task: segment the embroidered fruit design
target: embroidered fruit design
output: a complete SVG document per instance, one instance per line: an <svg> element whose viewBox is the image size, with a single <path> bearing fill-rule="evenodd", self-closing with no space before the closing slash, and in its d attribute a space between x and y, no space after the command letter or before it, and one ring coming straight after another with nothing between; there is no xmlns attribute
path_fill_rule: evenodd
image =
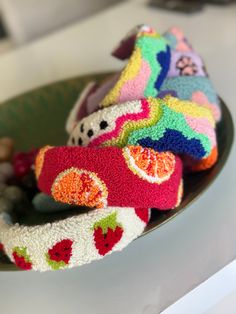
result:
<svg viewBox="0 0 236 314"><path fill-rule="evenodd" d="M128 146L123 149L123 155L127 163L127 165L130 170L141 178L151 183L155 183L159 184L169 179L173 172L175 168L175 156L170 152L157 152L151 149L140 147L142 146Z"/></svg>
<svg viewBox="0 0 236 314"><path fill-rule="evenodd" d="M57 243L50 249L49 249L47 255L46 253L46 258L48 263L51 267L52 269L56 270L64 267L69 263L72 253L72 247L73 241L72 241L69 239L65 239Z"/></svg>
<svg viewBox="0 0 236 314"><path fill-rule="evenodd" d="M149 219L149 209L145 208L135 208L135 212L136 214L140 219L141 220L146 224L148 223Z"/></svg>
<svg viewBox="0 0 236 314"><path fill-rule="evenodd" d="M81 206L85 206L99 208L104 208L107 204L107 197L108 195L107 188L104 182L98 177L96 173L84 170L78 169L73 167L66 170L59 174L55 180L52 186L52 195L55 200L65 203Z"/></svg>
<svg viewBox="0 0 236 314"><path fill-rule="evenodd" d="M97 249L99 254L104 256L105 255L119 242L123 234L123 232L122 225L117 222L117 213L115 212L95 223L93 227L94 233L93 233L95 245Z"/></svg>
<svg viewBox="0 0 236 314"><path fill-rule="evenodd" d="M27 248L25 247L15 247L13 250L12 256L13 256L16 266L24 270L28 270L32 269L32 263L28 254L27 253Z"/></svg>
<svg viewBox="0 0 236 314"><path fill-rule="evenodd" d="M41 173L43 166L45 156L46 152L52 148L54 147L48 145L46 146L41 149L40 150L36 157L35 162L35 170L36 178L38 179Z"/></svg>

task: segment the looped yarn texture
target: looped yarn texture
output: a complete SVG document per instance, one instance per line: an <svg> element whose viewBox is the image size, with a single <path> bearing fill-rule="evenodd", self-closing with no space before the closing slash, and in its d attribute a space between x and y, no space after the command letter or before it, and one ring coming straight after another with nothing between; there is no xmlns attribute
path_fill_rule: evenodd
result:
<svg viewBox="0 0 236 314"><path fill-rule="evenodd" d="M181 29L177 27L173 27L166 32L163 36L167 41L171 49L171 60L169 70L166 78L160 88L160 91L158 97L163 97L168 94L184 100L190 100L208 108L211 110L216 122L220 121L221 117L221 111L219 99L208 76L205 64L199 55L192 47Z"/></svg>
<svg viewBox="0 0 236 314"><path fill-rule="evenodd" d="M56 147L46 150L42 149L43 159L43 166L41 167L42 156L39 152L36 162L36 171L39 166L41 170L38 179L38 185L41 191L53 197L57 201L74 205L85 206L92 208L104 208L108 206L130 207L141 208L156 208L163 210L174 208L179 202L179 188L181 184L182 172L182 163L179 157L175 156L169 152L158 153L151 149L138 146L128 146L122 149L117 147L91 148L85 147L67 147Z"/></svg>
<svg viewBox="0 0 236 314"><path fill-rule="evenodd" d="M105 107L127 101L149 96L156 97L169 68L170 62L170 48L167 44L166 40L153 29L147 25L143 25L136 29L135 38L134 35L129 36L121 42L121 48L125 47L127 50L127 42L133 43L133 47L127 51L126 58L129 58L128 63L122 71L117 81L101 102L100 107ZM120 54L118 54L116 49L116 53L112 52L116 57L120 58Z"/></svg>
<svg viewBox="0 0 236 314"><path fill-rule="evenodd" d="M127 145L137 145L154 149L156 151L161 152L170 151L174 153L191 159L192 163L189 167L195 170L204 170L212 166L217 161L217 148L215 128L215 121L210 110L200 106L192 102L180 100L167 95L164 99L150 98L134 101L112 106L95 112L81 120L74 129L71 134L68 143L70 145L76 145L92 147L114 146L123 147Z"/></svg>
<svg viewBox="0 0 236 314"><path fill-rule="evenodd" d="M65 269L74 267L89 263L94 260L98 260L113 252L121 250L142 233L149 219L150 215L148 209L107 207L102 210L98 209L55 222L36 226L21 226L17 224L12 225L9 214L0 214L0 247L13 263L23 270L34 270L41 271Z"/></svg>
<svg viewBox="0 0 236 314"><path fill-rule="evenodd" d="M81 94L67 120L66 129L70 136L68 144L76 147L55 147L47 146L41 149L36 159L36 175L40 189L58 201L79 206L86 206L94 210L52 223L33 227L13 225L8 214L0 214L0 247L18 267L27 270L32 269L42 271L69 268L91 262L115 251L121 250L142 233L150 217L150 207L165 210L174 208L180 204L183 193L182 164L180 157L184 160L184 165L193 171L206 170L217 161L217 147L215 129L215 123L221 119L221 113L218 98L210 81L203 60L193 49L180 29L172 28L162 36L145 24L133 29L112 52L113 56L122 60L129 59L126 65L120 73L113 75L100 85L92 81Z"/></svg>

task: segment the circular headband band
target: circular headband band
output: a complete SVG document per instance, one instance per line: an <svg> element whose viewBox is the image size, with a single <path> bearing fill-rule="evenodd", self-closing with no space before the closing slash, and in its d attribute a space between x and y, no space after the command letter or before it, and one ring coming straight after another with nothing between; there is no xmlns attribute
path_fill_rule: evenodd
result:
<svg viewBox="0 0 236 314"><path fill-rule="evenodd" d="M51 147L47 146L40 151L36 159L36 174L38 178L38 185L41 191L53 197L56 201L81 206L86 206L92 208L104 208L111 206L142 208L156 208L163 210L174 208L179 204L181 191L182 163L180 159L169 152L158 153L151 149L143 148L139 146L128 146L122 149L115 147L96 148L78 147Z"/></svg>
<svg viewBox="0 0 236 314"><path fill-rule="evenodd" d="M19 224L12 225L8 214L0 214L0 246L13 263L22 269L27 270L31 269L41 271L63 269L83 265L102 258L106 255L110 254L115 251L120 251L136 238L142 233L149 219L149 210L145 209L123 208L109 207L102 210L98 209L91 211L52 223L48 223L44 225L32 226L19 226Z"/></svg>
<svg viewBox="0 0 236 314"><path fill-rule="evenodd" d="M209 168L216 162L217 156L217 149L214 119L209 109L187 101L182 101L169 96L162 99L149 98L141 100L124 103L99 110L81 120L74 129L71 134L68 143L70 145L80 145L92 147L111 146L116 146L123 147L127 145L140 145L144 147L152 148L157 151L171 151L177 154L184 155L192 159L195 170L203 170Z"/></svg>

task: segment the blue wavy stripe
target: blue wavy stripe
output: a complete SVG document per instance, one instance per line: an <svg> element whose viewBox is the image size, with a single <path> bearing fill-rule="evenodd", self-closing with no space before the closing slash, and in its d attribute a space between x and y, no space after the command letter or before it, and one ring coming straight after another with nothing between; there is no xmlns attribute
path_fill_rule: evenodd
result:
<svg viewBox="0 0 236 314"><path fill-rule="evenodd" d="M167 44L167 47L166 51L162 51L157 54L157 60L159 63L161 67L161 71L155 83L155 87L158 92L163 82L167 75L169 69L170 63L170 59L171 57L170 52L170 48Z"/></svg>
<svg viewBox="0 0 236 314"><path fill-rule="evenodd" d="M183 136L181 132L171 129L166 129L166 130L163 137L162 138L158 140L154 140L149 137L148 137L138 140L138 144L144 147L152 148L153 149L159 152L170 151L176 154L184 154L192 156L195 159L199 160L205 157L206 152L201 143L199 139L188 139L184 136Z"/></svg>

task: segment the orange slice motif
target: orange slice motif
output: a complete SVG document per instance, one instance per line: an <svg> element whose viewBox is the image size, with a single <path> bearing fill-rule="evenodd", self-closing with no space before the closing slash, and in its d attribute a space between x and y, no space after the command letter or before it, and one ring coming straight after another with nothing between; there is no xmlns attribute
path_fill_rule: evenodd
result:
<svg viewBox="0 0 236 314"><path fill-rule="evenodd" d="M35 174L37 179L38 179L41 173L43 166L45 155L47 151L53 148L53 147L48 145L40 149L39 153L37 155L35 162Z"/></svg>
<svg viewBox="0 0 236 314"><path fill-rule="evenodd" d="M128 146L123 149L123 155L125 158L128 167L133 173L137 175L141 178L151 183L155 183L160 184L169 179L174 171L175 167L175 156L170 152L162 152L160 153L148 148L144 148L140 146Z"/></svg>
<svg viewBox="0 0 236 314"><path fill-rule="evenodd" d="M103 208L107 205L107 201L108 193L107 188L104 182L98 177L96 173L72 167L60 173L56 178L52 186L51 190L53 198L57 201L73 205L84 206L95 208Z"/></svg>

